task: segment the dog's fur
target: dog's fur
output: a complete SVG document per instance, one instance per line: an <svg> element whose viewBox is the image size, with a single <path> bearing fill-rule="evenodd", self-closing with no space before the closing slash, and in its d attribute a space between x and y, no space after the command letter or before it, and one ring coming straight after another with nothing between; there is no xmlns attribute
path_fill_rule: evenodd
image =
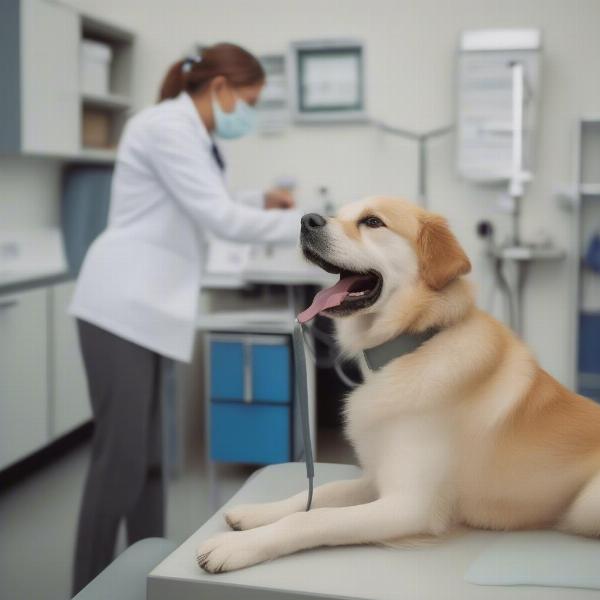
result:
<svg viewBox="0 0 600 600"><path fill-rule="evenodd" d="M600 536L600 406L564 388L539 366L529 350L509 329L475 307L471 286L462 276L471 269L468 259L443 219L400 199L373 198L346 206L323 227L322 258L352 271L377 270L383 277L383 292L372 306L337 319L338 340L345 353L356 354L405 332L418 332L434 327L441 330L414 352L395 359L377 372L367 373L365 383L350 394L346 404L346 433L363 467L363 478L327 484L316 489L311 512L304 512L306 493L268 504L239 506L226 513L226 521L235 531L213 537L198 549L198 564L208 572L228 571L315 546L382 542L412 536L444 534L457 525L500 530L550 527L587 536ZM366 215L380 216L386 227L370 228L361 223Z"/></svg>

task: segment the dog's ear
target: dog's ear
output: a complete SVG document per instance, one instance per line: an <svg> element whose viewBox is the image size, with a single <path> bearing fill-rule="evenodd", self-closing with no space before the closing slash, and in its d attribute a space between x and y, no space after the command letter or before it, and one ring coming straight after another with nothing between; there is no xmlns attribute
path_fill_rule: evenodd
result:
<svg viewBox="0 0 600 600"><path fill-rule="evenodd" d="M417 252L421 276L429 287L435 290L440 290L456 278L467 273L471 270L471 263L443 217L436 215L428 215L420 218L420 229L417 240Z"/></svg>

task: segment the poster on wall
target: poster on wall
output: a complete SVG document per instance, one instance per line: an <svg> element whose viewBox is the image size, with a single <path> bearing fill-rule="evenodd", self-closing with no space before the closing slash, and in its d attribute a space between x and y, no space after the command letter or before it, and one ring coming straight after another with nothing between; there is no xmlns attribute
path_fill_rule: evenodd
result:
<svg viewBox="0 0 600 600"><path fill-rule="evenodd" d="M365 53L363 44L359 41L345 40L318 40L292 43L290 50L291 82L290 93L296 122L359 121L365 120L367 116L365 85Z"/></svg>

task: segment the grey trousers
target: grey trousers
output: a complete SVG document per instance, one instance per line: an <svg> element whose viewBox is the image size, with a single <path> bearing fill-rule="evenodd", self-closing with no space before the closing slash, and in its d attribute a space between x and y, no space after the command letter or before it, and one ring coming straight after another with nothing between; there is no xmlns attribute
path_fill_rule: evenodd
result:
<svg viewBox="0 0 600 600"><path fill-rule="evenodd" d="M80 319L78 323L80 344L85 366L95 425L91 458L83 495L79 519L73 577L73 594L77 593L113 560L119 524L123 519L126 525L128 545L147 537L162 537L164 533L164 495L161 440L160 373L161 357L154 352L123 339Z"/></svg>

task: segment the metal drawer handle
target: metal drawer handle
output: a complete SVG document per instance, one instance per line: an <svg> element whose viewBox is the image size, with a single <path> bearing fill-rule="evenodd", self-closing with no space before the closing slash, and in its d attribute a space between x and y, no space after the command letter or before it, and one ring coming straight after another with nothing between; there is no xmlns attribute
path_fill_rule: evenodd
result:
<svg viewBox="0 0 600 600"><path fill-rule="evenodd" d="M11 300L0 301L0 309L7 309L18 305L18 301L16 300L11 299Z"/></svg>
<svg viewBox="0 0 600 600"><path fill-rule="evenodd" d="M252 403L252 375L251 344L247 340L243 342L244 360L244 399L243 397L245 403Z"/></svg>

